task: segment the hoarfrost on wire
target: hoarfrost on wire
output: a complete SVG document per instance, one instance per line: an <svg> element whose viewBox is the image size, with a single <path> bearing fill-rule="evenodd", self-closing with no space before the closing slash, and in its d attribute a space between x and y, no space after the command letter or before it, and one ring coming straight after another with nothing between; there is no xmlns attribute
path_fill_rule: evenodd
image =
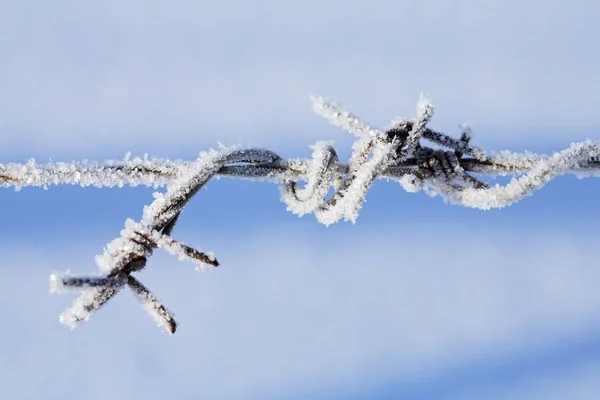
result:
<svg viewBox="0 0 600 400"><path fill-rule="evenodd" d="M568 148L549 156L505 151L489 154L471 144L472 132L470 125L463 125L458 139L428 128L435 107L426 96L420 95L414 119L394 119L386 129L381 130L368 124L339 105L319 96L312 97L313 110L333 124L357 136L348 163L341 162L331 142L319 141L312 146L313 153L310 159L283 159L272 151L252 148L218 146L219 150L202 151L196 161L189 161L142 157L131 158L129 153L121 160L110 160L103 162L53 162L38 165L33 159L23 164L0 164L0 186L19 190L23 187L68 184L103 187L144 186L157 188L166 186L166 192L154 192L154 201L145 207L140 221L128 219L119 237L110 242L96 259L99 275L81 277L55 273L50 276L50 293L81 292L80 296L60 315L60 321L71 328L88 319L126 285L158 324L172 334L177 326L172 314L133 274L143 269L155 248L162 248L180 260L190 261L200 268L220 265L214 254L195 249L173 238L172 233L180 216L190 199L213 177L226 177L273 182L280 185L281 198L290 212L299 215L314 214L319 222L329 225L342 220L356 222L367 193L375 179L395 180L408 193L423 191L430 196L439 195L449 203L485 210L508 206L531 194L555 177L569 173L580 177L600 177L600 143L589 141L573 144ZM512 180L504 186L492 185L481 177L513 175ZM437 148L427 147L421 143L422 139L435 143Z"/></svg>

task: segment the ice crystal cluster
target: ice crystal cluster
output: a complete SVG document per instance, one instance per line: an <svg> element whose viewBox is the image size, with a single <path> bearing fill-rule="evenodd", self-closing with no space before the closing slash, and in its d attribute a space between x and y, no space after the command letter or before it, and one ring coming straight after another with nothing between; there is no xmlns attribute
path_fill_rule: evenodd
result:
<svg viewBox="0 0 600 400"><path fill-rule="evenodd" d="M220 176L269 181L280 185L282 199L289 211L297 215L314 214L318 222L329 225L342 220L355 222L368 191L375 179L396 180L405 191L413 193L422 190L431 195L438 195L450 203L484 210L505 207L529 195L557 176L568 173L583 177L600 176L600 143L589 141L572 144L569 148L551 155L521 154L504 151L490 155L471 144L471 129L465 124L458 139L428 128L435 107L423 94L417 102L414 118L395 120L384 130L369 125L337 104L322 97L312 97L313 110L331 123L355 135L351 158L346 162L341 162L331 142L316 142L310 159L283 159L270 150L220 146L219 150L202 151L196 161L173 161L155 158L132 158L128 155L122 160L111 160L100 163L84 162L36 164L33 159L24 164L0 164L0 186L19 189L25 186L44 186L63 184L104 187L139 186L166 187L165 192L155 192L153 202L145 207L140 222L128 219L120 235L106 246L103 253L95 258L100 272L89 276L71 276L67 274L52 274L50 278L51 293L77 291L81 294L59 318L62 323L72 328L85 321L123 288L128 287L158 324L173 334L177 325L170 312L133 274L143 269L154 249L160 248L202 267L220 265L214 255L200 251L174 239L171 235L187 203L211 178ZM503 186L486 182L484 177L512 175L511 181Z"/></svg>

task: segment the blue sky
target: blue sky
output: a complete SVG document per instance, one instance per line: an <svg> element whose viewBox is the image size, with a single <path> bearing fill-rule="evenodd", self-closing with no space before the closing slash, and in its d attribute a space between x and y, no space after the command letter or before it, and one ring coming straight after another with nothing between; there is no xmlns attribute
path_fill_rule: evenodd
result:
<svg viewBox="0 0 600 400"><path fill-rule="evenodd" d="M0 273L3 326L0 336L0 380L3 398L157 398L175 394L177 398L286 399L316 398L489 399L596 399L600 390L600 301L597 245L600 191L597 180L563 177L508 209L484 212L447 205L422 193L408 194L397 183L377 182L369 194L356 225L344 223L325 228L309 215L299 219L286 211L275 185L226 180L213 181L189 205L175 234L180 239L216 253L223 266L203 273L158 251L140 277L175 314L181 329L171 337L159 331L129 293L121 293L89 322L72 332L58 324L58 315L73 297L48 295L48 276L52 271L94 272L94 257L122 229L125 218L139 218L153 191L145 188L106 189L61 187L1 191ZM97 1L15 2L0 5L0 162L121 158L126 152L189 159L218 142L265 146L285 156L308 157L314 140L334 140L343 158L348 156L352 138L311 113L308 96L325 93L375 125L384 126L395 116L411 116L419 92L429 93L437 107L431 126L451 134L466 119L475 125L474 143L489 150L559 151L575 141L600 138L600 120L597 113L600 57L596 51L598 4L589 1L385 1L353 2L308 0L294 3L231 0L218 2Z"/></svg>

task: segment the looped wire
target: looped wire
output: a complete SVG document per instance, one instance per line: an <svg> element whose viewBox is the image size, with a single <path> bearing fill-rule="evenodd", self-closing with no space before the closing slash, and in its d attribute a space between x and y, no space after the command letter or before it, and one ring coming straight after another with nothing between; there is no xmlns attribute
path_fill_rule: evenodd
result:
<svg viewBox="0 0 600 400"><path fill-rule="evenodd" d="M417 104L415 117L393 121L388 129L381 130L366 123L337 104L320 97L313 97L313 110L333 124L356 135L352 154L347 163L341 162L331 142L318 142L312 146L312 158L287 160L268 150L234 147L204 152L194 161L126 157L119 161L36 164L33 159L24 164L0 164L0 187L48 186L58 184L107 187L136 186L166 187L166 192L154 194L154 201L145 207L140 222L128 219L119 237L110 242L96 260L100 274L93 276L72 276L68 274L51 274L51 292L81 291L80 295L60 317L61 322L73 328L90 317L124 287L128 287L157 322L169 332L174 334L177 325L171 313L133 274L142 271L156 248L161 248L183 260L191 261L200 266L218 267L219 263L212 253L198 250L173 238L173 231L187 203L215 176L257 180L261 179L280 184L281 197L289 211L300 216L313 213L319 222L329 225L343 219L355 223L367 193L375 179L395 180L408 192L424 191L439 195L451 203L485 210L505 207L531 194L555 177L568 173L583 177L600 176L600 143L589 141L572 144L569 148L549 156L530 153L513 153L506 151L491 155L472 145L472 131L468 125L463 125L458 140L427 127L435 109L427 97L421 96ZM514 175L506 186L492 185L481 179L485 176ZM433 142L434 147L427 147L422 141Z"/></svg>

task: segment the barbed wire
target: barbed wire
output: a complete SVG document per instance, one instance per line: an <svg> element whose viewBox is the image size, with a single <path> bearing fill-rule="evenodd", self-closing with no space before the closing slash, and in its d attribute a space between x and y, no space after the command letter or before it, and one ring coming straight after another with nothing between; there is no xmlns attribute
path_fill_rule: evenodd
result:
<svg viewBox="0 0 600 400"><path fill-rule="evenodd" d="M384 130L372 127L337 104L322 97L312 98L314 111L335 125L354 134L356 138L351 156L347 163L340 162L337 153L330 142L318 142L312 146L313 152L311 159L284 159L272 151L264 149L220 146L219 150L204 152L194 161L131 157L103 162L55 162L39 165L33 159L24 164L0 164L0 186L18 189L28 186L44 186L63 184L104 187L139 186L166 187L166 192L154 194L155 200L144 208L142 219L137 222L128 218L119 237L110 242L96 259L100 274L95 276L73 276L55 273L50 276L51 293L81 291L80 296L59 316L62 323L73 328L90 317L125 286L129 287L161 327L174 334L177 325L168 309L132 274L143 270L154 249L162 248L184 260L194 262L200 267L217 267L219 263L213 254L202 252L172 238L172 232L187 203L213 176L270 181L280 185L282 198L290 212L300 215L313 213L319 222L328 225L343 220L355 222L368 191L375 179L395 180L408 192L424 191L431 195L439 195L448 202L482 210L505 207L531 194L557 176L569 173L582 177L600 176L600 143L591 141L571 144L566 150L549 155L503 151L492 155L471 144L472 132L469 126L463 125L458 139L427 128L435 107L423 94L417 102L416 116L411 119L394 121ZM486 182L483 177L513 175L510 182L503 186ZM431 142L432 146L424 146L423 139Z"/></svg>

